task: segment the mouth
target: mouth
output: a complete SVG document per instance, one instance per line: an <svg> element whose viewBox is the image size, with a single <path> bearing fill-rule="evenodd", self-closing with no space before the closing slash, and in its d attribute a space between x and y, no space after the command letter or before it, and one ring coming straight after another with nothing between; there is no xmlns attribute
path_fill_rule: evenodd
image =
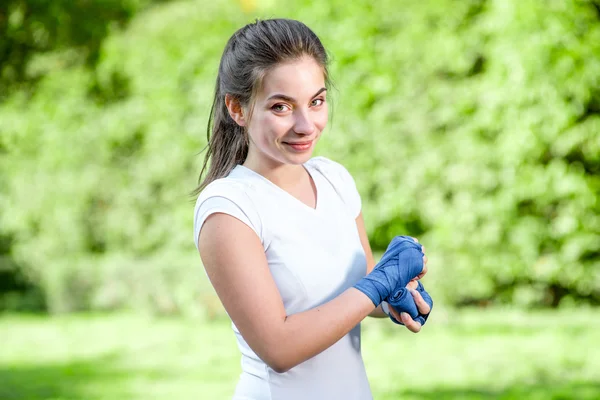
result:
<svg viewBox="0 0 600 400"><path fill-rule="evenodd" d="M304 141L300 142L282 142L286 145L298 152L301 152L309 150L311 148L313 141Z"/></svg>

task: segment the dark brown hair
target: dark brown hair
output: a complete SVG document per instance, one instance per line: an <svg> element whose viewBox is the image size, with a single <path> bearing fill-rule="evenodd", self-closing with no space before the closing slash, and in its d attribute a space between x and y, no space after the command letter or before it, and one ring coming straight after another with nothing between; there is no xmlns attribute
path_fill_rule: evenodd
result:
<svg viewBox="0 0 600 400"><path fill-rule="evenodd" d="M323 68L327 89L330 83L327 70L328 58L326 51L317 35L302 22L286 19L270 19L257 21L247 25L235 32L226 45L220 62L216 84L214 98L210 113L207 129L207 151L198 181L199 185L194 192L196 196L212 181L227 176L235 166L244 162L248 152L248 138L246 130L232 119L225 104L225 95L229 93L249 114L245 119L250 120L255 94L260 90L265 74L280 63L296 60L309 55Z"/></svg>

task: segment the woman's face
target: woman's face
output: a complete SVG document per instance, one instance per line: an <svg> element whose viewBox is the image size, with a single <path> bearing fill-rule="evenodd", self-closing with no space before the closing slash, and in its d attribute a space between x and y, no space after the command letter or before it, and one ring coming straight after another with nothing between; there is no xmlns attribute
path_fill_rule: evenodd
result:
<svg viewBox="0 0 600 400"><path fill-rule="evenodd" d="M311 57L307 56L299 60L279 65L268 72L264 78L262 88L256 97L252 116L247 128L250 140L248 160L262 164L302 164L309 160L317 142L328 120L328 111L323 68Z"/></svg>

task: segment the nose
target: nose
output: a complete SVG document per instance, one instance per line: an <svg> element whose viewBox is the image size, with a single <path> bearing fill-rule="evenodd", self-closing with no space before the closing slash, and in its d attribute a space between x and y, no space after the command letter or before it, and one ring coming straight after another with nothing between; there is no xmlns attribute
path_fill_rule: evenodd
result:
<svg viewBox="0 0 600 400"><path fill-rule="evenodd" d="M302 110L298 110L295 114L295 120L293 129L295 133L304 135L308 135L313 134L316 128L314 123L311 119L307 112Z"/></svg>

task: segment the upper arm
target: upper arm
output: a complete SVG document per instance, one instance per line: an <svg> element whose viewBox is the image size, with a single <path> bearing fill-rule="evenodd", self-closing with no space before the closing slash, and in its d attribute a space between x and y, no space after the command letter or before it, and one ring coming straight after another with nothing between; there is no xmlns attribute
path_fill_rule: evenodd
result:
<svg viewBox="0 0 600 400"><path fill-rule="evenodd" d="M367 274L371 272L376 264L373 256L366 230L362 213L361 211L356 219L357 228L359 233L360 240L364 250L366 256L367 262Z"/></svg>
<svg viewBox="0 0 600 400"><path fill-rule="evenodd" d="M270 272L262 244L258 236L249 226L232 216L224 213L214 213L207 218L202 227L198 240L200 255L208 276L217 294L230 317L248 344L265 362L270 363L269 352L277 339L278 332L286 317L283 302Z"/></svg>

